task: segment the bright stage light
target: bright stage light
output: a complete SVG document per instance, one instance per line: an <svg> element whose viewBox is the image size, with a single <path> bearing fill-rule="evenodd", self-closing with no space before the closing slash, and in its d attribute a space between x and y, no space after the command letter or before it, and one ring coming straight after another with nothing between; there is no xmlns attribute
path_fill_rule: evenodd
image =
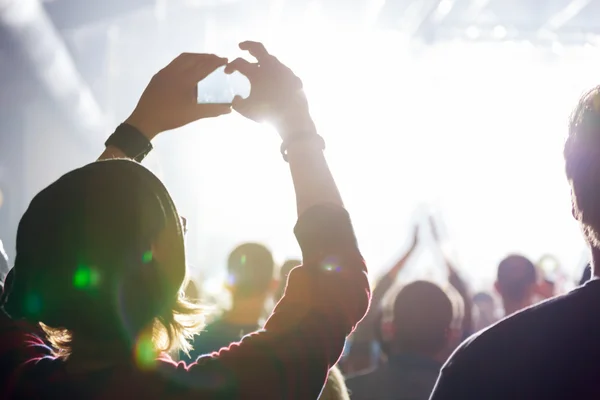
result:
<svg viewBox="0 0 600 400"><path fill-rule="evenodd" d="M493 28L493 37L500 40L505 38L507 35L507 30L504 26L500 25L497 26Z"/></svg>
<svg viewBox="0 0 600 400"><path fill-rule="evenodd" d="M567 118L580 93L587 85L584 81L559 84L557 74L568 74L558 66L541 62L531 46L465 45L435 47L424 58L408 60L359 45L354 49L340 45L337 61L331 55L324 69L307 57L297 57L312 65L297 65L301 69L319 126L330 144L328 156L356 223L362 247L374 271L387 265L394 254L402 250L410 231L411 213L422 203L433 204L441 209L450 229L453 247L470 275L481 282L491 280L498 261L508 252L521 252L535 259L548 251L554 252L568 269L576 268L584 248L577 226L570 216L569 193L563 171L562 148ZM553 86L552 95L548 94L548 82ZM433 260L424 258L423 268ZM362 43L349 38L348 43Z"/></svg>
<svg viewBox="0 0 600 400"><path fill-rule="evenodd" d="M555 54L560 56L564 55L564 48L561 43L557 42L553 42L552 45L552 50Z"/></svg>
<svg viewBox="0 0 600 400"><path fill-rule="evenodd" d="M467 43L432 47L419 57L409 56L404 39L377 33L352 36L345 32L335 34L335 28L314 14L310 30L302 35L283 34L269 47L303 78L313 116L328 145L326 154L356 226L361 249L375 275L391 264L410 239L415 210L426 203L439 209L448 227L450 244L464 272L478 283L490 283L499 260L509 252L520 252L534 259L550 252L573 271L586 248L570 215L569 192L563 172L562 146L567 118L580 93L593 82L598 60L553 65L542 61L535 49L530 47ZM278 152L279 140L276 134L233 115L225 121L209 122L202 128L216 133L198 137L198 146L181 160L202 178L198 189L202 200L201 222L205 235L221 238L223 253L244 240L265 241L279 260L300 255L290 229L295 221L292 183ZM435 263L439 260L430 246L407 272L408 276L440 277L446 272Z"/></svg>
<svg viewBox="0 0 600 400"><path fill-rule="evenodd" d="M439 19L444 17L449 14L452 9L454 6L455 1L453 0L441 0L438 5L436 9L434 17L435 19Z"/></svg>
<svg viewBox="0 0 600 400"><path fill-rule="evenodd" d="M472 40L479 38L480 34L480 30L476 27L474 26L470 26L465 32L465 33L469 39L474 39Z"/></svg>

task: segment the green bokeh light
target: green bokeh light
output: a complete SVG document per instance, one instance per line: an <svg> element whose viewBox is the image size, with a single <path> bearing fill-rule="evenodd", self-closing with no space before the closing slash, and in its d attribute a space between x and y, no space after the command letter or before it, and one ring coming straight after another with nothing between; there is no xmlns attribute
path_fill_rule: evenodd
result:
<svg viewBox="0 0 600 400"><path fill-rule="evenodd" d="M155 349L152 341L150 337L140 337L137 342L135 352L135 358L137 363L140 368L147 369L152 368L156 365L157 361L157 353Z"/></svg>
<svg viewBox="0 0 600 400"><path fill-rule="evenodd" d="M145 252L144 253L142 257L142 262L146 264L146 263L150 263L152 261L153 257L152 251L149 250Z"/></svg>
<svg viewBox="0 0 600 400"><path fill-rule="evenodd" d="M91 267L81 265L77 267L77 269L73 277L73 283L74 287L83 290L95 287L98 285L100 278L99 274L97 270Z"/></svg>

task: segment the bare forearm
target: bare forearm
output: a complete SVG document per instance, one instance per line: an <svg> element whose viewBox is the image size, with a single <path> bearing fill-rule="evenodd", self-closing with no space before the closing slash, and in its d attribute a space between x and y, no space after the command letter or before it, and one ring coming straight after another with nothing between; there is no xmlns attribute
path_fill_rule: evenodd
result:
<svg viewBox="0 0 600 400"><path fill-rule="evenodd" d="M415 245L413 245L394 265L388 272L388 273L385 275L390 277L390 279L395 280L400 272L404 269L407 264L408 261L413 254L415 250Z"/></svg>
<svg viewBox="0 0 600 400"><path fill-rule="evenodd" d="M309 140L299 140L290 144L287 150L289 164L296 194L298 215L300 215L306 210L314 205L327 203L343 207L343 202L319 143Z"/></svg>

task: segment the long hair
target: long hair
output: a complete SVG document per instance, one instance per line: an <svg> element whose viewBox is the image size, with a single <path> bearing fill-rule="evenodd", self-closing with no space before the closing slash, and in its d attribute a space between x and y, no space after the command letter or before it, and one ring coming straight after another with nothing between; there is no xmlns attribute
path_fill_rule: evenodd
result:
<svg viewBox="0 0 600 400"><path fill-rule="evenodd" d="M120 341L134 347L144 332L156 352L180 350L190 351L188 340L203 327L203 311L201 307L186 300L182 288L185 283L185 251L181 221L168 191L156 176L139 164L126 160L109 160L90 164L65 175L42 191L34 198L19 224L14 274L4 309L15 318L24 318L40 324L59 356L68 356L73 339L80 335L86 339Z"/></svg>
<svg viewBox="0 0 600 400"><path fill-rule="evenodd" d="M330 369L327 381L318 400L351 400L346 386L344 377L338 367L335 366Z"/></svg>

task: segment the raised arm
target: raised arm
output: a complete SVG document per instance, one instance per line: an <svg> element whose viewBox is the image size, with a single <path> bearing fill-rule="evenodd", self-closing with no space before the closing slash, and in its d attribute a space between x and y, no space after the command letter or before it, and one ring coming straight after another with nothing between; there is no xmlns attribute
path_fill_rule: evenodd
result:
<svg viewBox="0 0 600 400"><path fill-rule="evenodd" d="M269 121L277 127L283 139L282 149L289 163L296 194L299 217L295 232L303 254L303 265L291 271L285 294L266 323L263 331L247 336L240 342L210 357L201 358L189 367L190 376L201 378L210 370L221 378L223 390L233 398L268 399L312 399L317 398L326 380L330 367L336 363L342 352L345 340L367 311L369 300L369 287L364 263L358 249L349 216L342 206L342 201L323 154L323 141L316 133L302 89L301 81L258 43L247 42L240 45L243 50L247 50L258 60L257 65L238 59L230 64L226 71L238 70L250 79L253 92L247 100L237 99L232 103L235 110L255 121ZM195 387L199 391L205 388Z"/></svg>
<svg viewBox="0 0 600 400"><path fill-rule="evenodd" d="M373 293L371 306L374 308L379 307L385 295L389 291L396 281L398 275L405 267L408 261L415 252L419 243L419 231L418 227L415 227L413 235L413 239L410 247L398 260L388 272L382 276L375 287Z"/></svg>
<svg viewBox="0 0 600 400"><path fill-rule="evenodd" d="M433 218L430 218L431 229L437 249L441 254L448 272L448 281L456 290L462 298L464 306L464 313L462 326L463 338L466 339L474 333L473 322L473 303L469 289L465 281L461 277L457 269L454 265L441 243L437 228Z"/></svg>

